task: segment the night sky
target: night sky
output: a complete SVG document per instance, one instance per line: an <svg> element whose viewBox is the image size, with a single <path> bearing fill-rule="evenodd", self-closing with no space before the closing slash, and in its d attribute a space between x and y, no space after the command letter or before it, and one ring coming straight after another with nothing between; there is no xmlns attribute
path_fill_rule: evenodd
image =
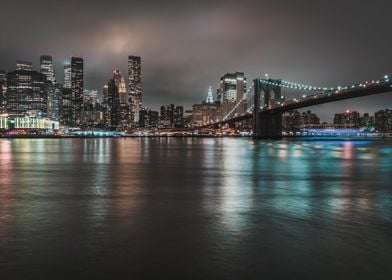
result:
<svg viewBox="0 0 392 280"><path fill-rule="evenodd" d="M82 56L85 61L85 88L101 90L102 86L112 75L113 69L118 68L126 75L128 54L142 56L143 104L155 109L161 104L172 103L183 105L187 108L205 98L209 86L218 87L220 77L227 72L244 71L249 81L268 72L271 77L303 83L330 87L381 78L385 74L392 74L392 38L391 34L392 18L392 1L331 0L327 1L264 1L260 0L224 1L144 1L120 0L100 1L62 0L32 1L2 0L0 6L0 68L9 71L14 70L16 60L29 60L38 69L39 55L44 54L53 55L56 66L56 77L61 83L63 79L63 65L72 56ZM309 108L319 113L323 120L331 120L332 113L348 109L369 112L392 107L392 94L384 94L377 97L367 97Z"/></svg>

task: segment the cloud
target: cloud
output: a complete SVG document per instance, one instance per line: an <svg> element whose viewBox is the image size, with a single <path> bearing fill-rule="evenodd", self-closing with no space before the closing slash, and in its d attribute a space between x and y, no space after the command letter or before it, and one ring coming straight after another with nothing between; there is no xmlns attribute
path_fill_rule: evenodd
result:
<svg viewBox="0 0 392 280"><path fill-rule="evenodd" d="M48 1L17 1L3 0L0 12L0 68L13 71L16 59L32 60L37 67L39 54L50 54L55 58L57 79L62 81L62 64L72 55L85 58L85 86L100 90L103 84L111 77L113 69L118 68L125 74L127 70L127 55L142 55L143 70L143 90L145 105L156 108L163 103L183 104L188 107L204 99L208 85L218 87L220 77L227 72L244 71L249 81L267 72L274 77L306 83L327 86L349 83L377 77L392 71L392 54L389 50L392 42L389 32L389 12L392 7L391 1L374 1L365 4L354 0L338 1L271 1L248 0L242 1L127 1L123 0L101 1ZM364 111L373 111L386 107L392 107L390 95L384 95L379 98L351 100L348 105L353 109ZM317 109L324 118L331 118L331 113L342 108L338 103L330 107L322 106Z"/></svg>

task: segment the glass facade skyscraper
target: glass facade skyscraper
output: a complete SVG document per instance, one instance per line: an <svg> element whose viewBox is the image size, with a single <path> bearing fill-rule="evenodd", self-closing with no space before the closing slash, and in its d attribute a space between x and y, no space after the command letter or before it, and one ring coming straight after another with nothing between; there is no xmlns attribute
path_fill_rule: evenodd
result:
<svg viewBox="0 0 392 280"><path fill-rule="evenodd" d="M71 65L67 63L64 67L64 82L62 91L61 108L61 116L60 121L62 125L69 126L73 126L72 107L73 102L72 101L72 90L71 85L72 87L71 76Z"/></svg>
<svg viewBox="0 0 392 280"><path fill-rule="evenodd" d="M23 117L29 115L35 115L41 117L47 117L47 96L48 82L45 75L36 71L26 70L17 70L7 74L7 104L6 106L8 114L13 117ZM22 69L28 69L27 67Z"/></svg>
<svg viewBox="0 0 392 280"><path fill-rule="evenodd" d="M141 58L137 56L128 56L128 80L129 102L130 111L129 116L129 122L131 127L135 127L139 121L139 112L142 108L142 96L141 73Z"/></svg>
<svg viewBox="0 0 392 280"><path fill-rule="evenodd" d="M226 116L229 113L234 109L235 104L239 102L242 98L246 91L247 87L247 82L243 72L236 72L234 73L228 73L221 77L220 84L220 97L222 117ZM243 105L237 107L236 112L238 114L242 114L245 110L246 106L246 102L244 102Z"/></svg>
<svg viewBox="0 0 392 280"><path fill-rule="evenodd" d="M48 98L48 118L55 120L59 120L60 101L61 91L59 95L58 87L56 90L56 85L55 72L51 56L47 55L42 55L40 58L40 72L45 75L48 82L47 88Z"/></svg>

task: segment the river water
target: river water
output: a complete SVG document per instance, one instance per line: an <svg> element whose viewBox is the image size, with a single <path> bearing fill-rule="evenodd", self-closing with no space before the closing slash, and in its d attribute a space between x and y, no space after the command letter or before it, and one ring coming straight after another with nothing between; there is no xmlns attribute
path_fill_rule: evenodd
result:
<svg viewBox="0 0 392 280"><path fill-rule="evenodd" d="M0 139L0 279L251 279L391 279L392 271L392 140L309 140L255 141L250 139L178 138L136 139Z"/></svg>

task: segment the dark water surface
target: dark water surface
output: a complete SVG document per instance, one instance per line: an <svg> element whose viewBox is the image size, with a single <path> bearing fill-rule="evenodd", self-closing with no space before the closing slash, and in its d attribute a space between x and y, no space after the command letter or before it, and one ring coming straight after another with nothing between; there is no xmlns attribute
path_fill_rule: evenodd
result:
<svg viewBox="0 0 392 280"><path fill-rule="evenodd" d="M392 279L392 140L338 141L255 141L247 139L0 139L0 279L164 279Z"/></svg>

